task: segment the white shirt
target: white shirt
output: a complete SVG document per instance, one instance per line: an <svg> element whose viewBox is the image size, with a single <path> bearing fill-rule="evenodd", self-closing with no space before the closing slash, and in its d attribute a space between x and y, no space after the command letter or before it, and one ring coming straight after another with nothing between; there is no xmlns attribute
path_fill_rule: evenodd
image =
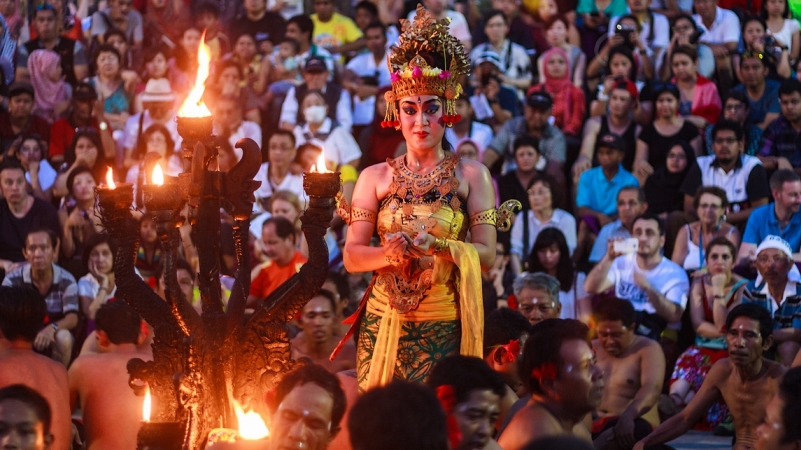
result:
<svg viewBox="0 0 801 450"><path fill-rule="evenodd" d="M242 150L235 147L238 140L244 138L251 138L260 148L262 145L262 134L261 127L256 123L248 121L243 121L235 131L234 130L228 140L235 154L237 161L241 160L242 156ZM219 130L215 128L215 133L219 133Z"/></svg>
<svg viewBox="0 0 801 450"><path fill-rule="evenodd" d="M705 155L697 158L696 160L701 173L702 183L703 186L715 186L721 188L726 192L728 200L730 204L741 203L748 201L748 194L746 189L749 178L754 166L761 165L761 161L756 156L741 155L741 166L739 165L727 173L719 166L713 166L712 163L716 159L715 155Z"/></svg>
<svg viewBox="0 0 801 450"><path fill-rule="evenodd" d="M300 15L304 13L304 6L302 0L284 0L283 3L284 6L277 12L283 17L284 20L288 20L297 15ZM267 9L271 12L278 2L277 0L267 0Z"/></svg>
<svg viewBox="0 0 801 450"><path fill-rule="evenodd" d="M302 209L305 209L308 199L303 188L303 180L302 175L295 175L289 172L280 183L276 185L269 179L269 162L261 163L260 169L254 177L254 181L260 181L261 185L254 193L257 200L267 199L271 197L273 193L280 190L284 190L292 192L297 195L301 202ZM263 211L258 201L254 203L254 211Z"/></svg>
<svg viewBox="0 0 801 450"><path fill-rule="evenodd" d="M470 129L467 135L461 138L457 136L453 128L446 128L445 133L445 137L454 148L461 139L469 138L477 143L479 147L479 158L483 157L483 153L493 139L494 135L492 127L483 123L472 120Z"/></svg>
<svg viewBox="0 0 801 450"><path fill-rule="evenodd" d="M97 295L100 287L99 283L90 272L78 280L77 286L78 292L78 296L88 297L94 299ZM112 288L111 292L107 292L107 299L115 297L117 288L115 283Z"/></svg>
<svg viewBox="0 0 801 450"><path fill-rule="evenodd" d="M350 133L353 122L353 114L351 110L351 101L349 93L343 88L342 93L336 107L336 119L339 125L343 128ZM288 91L281 109L280 122L284 122L295 125L299 107L295 92L296 92L294 85ZM325 93L327 86L323 86L322 92Z"/></svg>
<svg viewBox="0 0 801 450"><path fill-rule="evenodd" d="M577 272L575 275L575 283L567 292L559 291L559 298L561 305L560 319L579 319L576 314L577 310L577 300L588 295L584 289L584 283L586 279L586 275L582 272Z"/></svg>
<svg viewBox="0 0 801 450"><path fill-rule="evenodd" d="M789 18L785 18L784 23L782 28L779 32L773 33L768 30L767 31L768 34L772 35L779 40L785 45L789 47L789 52L792 53L792 37L795 33L799 31L799 22L795 19Z"/></svg>
<svg viewBox="0 0 801 450"><path fill-rule="evenodd" d="M350 132L341 126L334 127L330 118L326 118L317 132L317 135L329 135L322 142L323 147L326 160L331 161L338 165L344 164L356 159L361 158L362 154L360 148ZM314 138L307 124L295 125L294 132L296 140L296 146L299 147L308 142L314 142L320 144L321 139Z"/></svg>
<svg viewBox="0 0 801 450"><path fill-rule="evenodd" d="M504 42L500 51L495 50L491 43L487 42L478 45L470 51L470 58L474 63L480 55L485 52L490 51L497 53L500 58L501 67L498 67L508 78L519 79L523 78L529 80L533 78L531 70L531 58L525 48L519 44L513 43L507 38Z"/></svg>
<svg viewBox="0 0 801 450"><path fill-rule="evenodd" d="M123 135L119 143L126 149L134 149L136 145L139 132L139 123L140 115L145 114L142 123L142 127L141 134L143 134L154 122L150 115L149 111L145 110L141 113L137 113L127 119L124 128ZM171 112L171 117L163 124L169 131L171 137L175 143L174 150L180 150L182 139L177 130L177 123L174 112Z"/></svg>
<svg viewBox="0 0 801 450"><path fill-rule="evenodd" d="M446 15L450 20L449 29L451 35L462 41L472 41L472 38L467 20L462 13L452 10L447 10ZM416 10L413 10L408 14L407 18L411 23L416 16Z"/></svg>
<svg viewBox="0 0 801 450"><path fill-rule="evenodd" d="M704 43L715 44L722 44L730 42L739 42L741 35L741 30L739 18L735 13L729 10L718 7L716 7L716 15L712 25L709 29L705 26L700 15L694 13L693 17L698 27L705 32L700 36L699 41Z"/></svg>
<svg viewBox="0 0 801 450"><path fill-rule="evenodd" d="M638 271L644 274L652 286L668 300L673 303L680 305L683 310L687 304L690 285L685 271L680 266L663 256L661 261L654 269L647 271L639 268L636 263L636 254L632 253L615 258L607 275L607 280L614 285L616 297L630 301L636 310L656 315L656 310L649 300L647 294L634 281L633 272Z"/></svg>
<svg viewBox="0 0 801 450"><path fill-rule="evenodd" d="M670 40L670 27L668 19L664 15L653 12L653 21L654 29L653 38L649 43L648 39L650 34L651 23L641 23L642 28L639 34L641 43L652 51L656 48L665 48L669 46ZM607 36L612 37L615 33L617 23L622 16L611 17ZM629 7L628 12L631 12Z"/></svg>
<svg viewBox="0 0 801 450"><path fill-rule="evenodd" d="M677 0L676 3L680 11L688 13L692 13L693 5L693 0ZM651 9L656 10L663 10L668 8L663 0L652 0L650 5Z"/></svg>
<svg viewBox="0 0 801 450"><path fill-rule="evenodd" d="M39 163L38 177L42 191L46 191L53 186L57 173L55 169L50 165L46 159L42 159ZM25 177L28 183L31 183L30 172L26 170Z"/></svg>
<svg viewBox="0 0 801 450"><path fill-rule="evenodd" d="M533 211L529 210L527 216L529 224L529 228L528 251L530 252L540 232L546 228L551 227L559 229L564 234L571 256L577 245L576 226L575 218L572 215L561 209L555 209L549 222L542 223L537 219ZM523 255L523 221L522 212L517 214L512 228L510 237L511 245L510 253L516 254L522 258L529 255Z"/></svg>
<svg viewBox="0 0 801 450"><path fill-rule="evenodd" d="M376 64L373 53L368 52L357 55L346 66L347 69L353 72L360 77L375 77L378 81L378 86L386 86L391 84L390 74L386 61L386 54L380 59L380 63ZM371 96L361 100L358 96L353 95L353 125L368 125L373 121L375 110L375 96Z"/></svg>

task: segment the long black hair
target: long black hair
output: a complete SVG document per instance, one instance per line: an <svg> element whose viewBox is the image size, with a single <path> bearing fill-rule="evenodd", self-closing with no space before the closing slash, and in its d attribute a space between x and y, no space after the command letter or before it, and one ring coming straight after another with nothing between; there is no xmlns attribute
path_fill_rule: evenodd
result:
<svg viewBox="0 0 801 450"><path fill-rule="evenodd" d="M559 247L560 256L557 268L556 277L560 285L560 291L567 292L572 289L575 270L571 260L570 253L564 234L558 228L548 227L541 231L538 235L529 256L527 264L527 271L531 273L542 272L547 273L537 254L539 250L545 249L555 244Z"/></svg>

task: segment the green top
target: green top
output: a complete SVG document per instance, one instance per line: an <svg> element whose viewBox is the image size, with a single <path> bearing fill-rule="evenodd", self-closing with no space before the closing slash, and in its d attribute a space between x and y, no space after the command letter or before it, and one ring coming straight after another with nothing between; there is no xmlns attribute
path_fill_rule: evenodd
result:
<svg viewBox="0 0 801 450"><path fill-rule="evenodd" d="M625 0L612 0L603 12L608 17L620 16L628 14L628 7ZM599 12L594 0L579 0L576 10L577 14L589 14L595 12Z"/></svg>

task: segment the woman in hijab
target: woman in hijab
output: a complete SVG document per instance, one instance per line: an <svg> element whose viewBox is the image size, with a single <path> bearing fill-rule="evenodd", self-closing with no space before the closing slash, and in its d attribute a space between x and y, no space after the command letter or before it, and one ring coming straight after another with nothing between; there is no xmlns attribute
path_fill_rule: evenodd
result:
<svg viewBox="0 0 801 450"><path fill-rule="evenodd" d="M11 31L3 15L0 13L0 67L2 67L5 82L8 86L13 82L15 71L15 60L16 42L11 33Z"/></svg>
<svg viewBox="0 0 801 450"><path fill-rule="evenodd" d="M568 136L579 137L583 126L586 105L583 91L571 82L570 77L569 59L567 54L561 47L554 47L542 54L543 77L545 81L529 90L530 95L532 91L543 90L549 93L553 99L552 115L555 119L555 126Z"/></svg>
<svg viewBox="0 0 801 450"><path fill-rule="evenodd" d="M696 158L694 149L685 141L679 141L668 151L664 167L658 169L648 177L644 187L649 212L659 215L665 219L670 212L683 210L683 204L684 196L679 189L687 173L694 163Z"/></svg>
<svg viewBox="0 0 801 450"><path fill-rule="evenodd" d="M34 102L34 112L47 120L51 123L58 119L68 107L71 94L71 90L63 78L59 55L51 50L41 49L31 52L28 61L28 68L30 72L31 83L34 88L35 95Z"/></svg>

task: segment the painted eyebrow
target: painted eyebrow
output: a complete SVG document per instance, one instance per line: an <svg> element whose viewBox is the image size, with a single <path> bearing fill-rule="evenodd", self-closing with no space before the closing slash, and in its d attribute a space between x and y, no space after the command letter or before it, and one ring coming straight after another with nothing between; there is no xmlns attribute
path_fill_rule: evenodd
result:
<svg viewBox="0 0 801 450"><path fill-rule="evenodd" d="M422 105L427 105L433 102L438 102L439 100L439 98L435 98L422 103L424 104ZM410 100L407 100L403 102L404 106L406 104L416 105L417 103Z"/></svg>

